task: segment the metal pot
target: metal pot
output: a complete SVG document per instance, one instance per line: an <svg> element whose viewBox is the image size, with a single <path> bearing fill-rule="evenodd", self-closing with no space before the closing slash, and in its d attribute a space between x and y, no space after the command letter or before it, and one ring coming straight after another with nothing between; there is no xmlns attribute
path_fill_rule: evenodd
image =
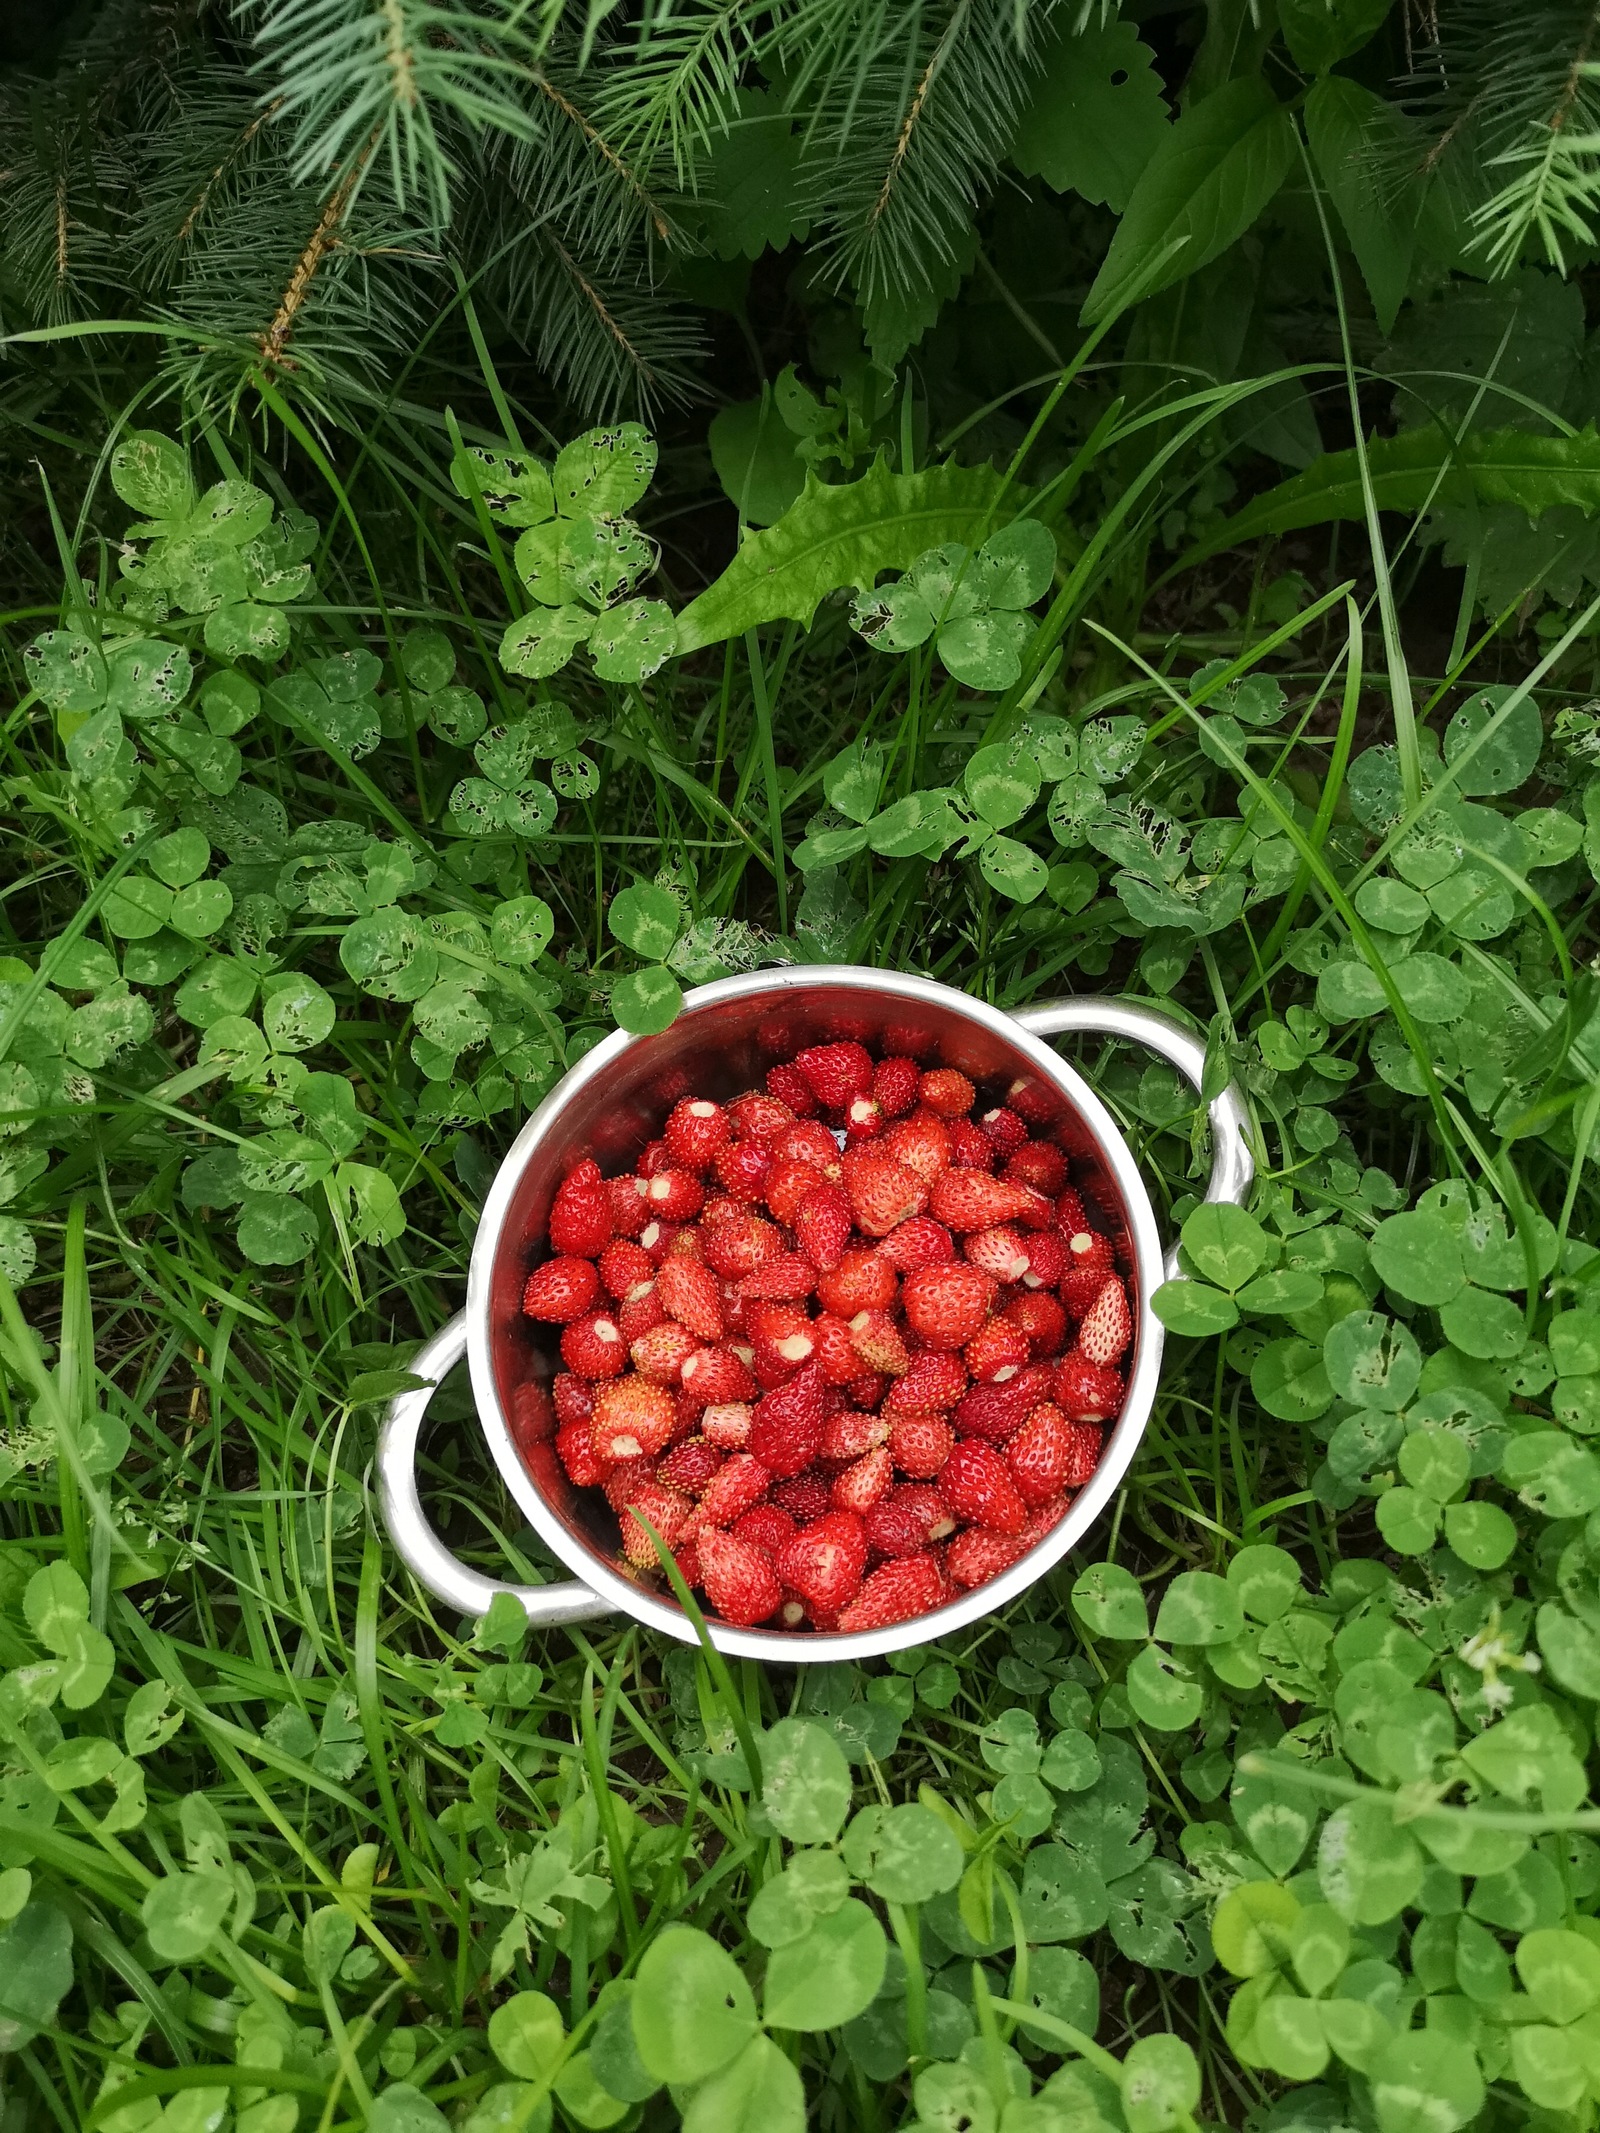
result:
<svg viewBox="0 0 1600 2133"><path fill-rule="evenodd" d="M542 1247L551 1200L565 1173L589 1155L607 1176L628 1170L680 1094L728 1097L759 1083L766 1066L804 1045L846 1033L869 1043L887 1028L916 1033L928 1046L927 1062L959 1067L992 1099L1014 1091L1073 1162L1074 1177L1104 1215L1124 1269L1135 1324L1125 1405L1106 1442L1098 1469L1059 1524L1012 1567L933 1612L881 1630L852 1634L739 1628L712 1619L709 1632L723 1652L785 1662L853 1660L938 1638L1006 1605L1085 1537L1123 1479L1146 1427L1156 1389L1164 1336L1149 1296L1177 1268L1162 1252L1150 1199L1127 1143L1092 1088L1042 1040L1068 1031L1122 1037L1149 1047L1200 1089L1206 1048L1198 1038L1158 1012L1088 996L1006 1013L923 977L859 967L790 968L728 979L691 991L675 1023L653 1037L615 1033L586 1054L531 1115L495 1176L474 1240L465 1307L419 1352L412 1367L430 1385L398 1396L388 1408L376 1457L382 1513L398 1554L428 1591L465 1615L482 1615L497 1594L509 1592L536 1626L556 1626L622 1613L689 1643L695 1630L670 1594L650 1589L616 1567L616 1525L598 1492L573 1489L548 1444L520 1449L513 1428L519 1389L557 1368L554 1333L522 1315L521 1291ZM416 1480L417 1441L432 1389L465 1351L484 1438L518 1507L575 1581L531 1586L501 1583L458 1561L429 1527ZM1214 1154L1207 1199L1242 1204L1254 1174L1244 1104L1232 1086L1209 1105Z"/></svg>

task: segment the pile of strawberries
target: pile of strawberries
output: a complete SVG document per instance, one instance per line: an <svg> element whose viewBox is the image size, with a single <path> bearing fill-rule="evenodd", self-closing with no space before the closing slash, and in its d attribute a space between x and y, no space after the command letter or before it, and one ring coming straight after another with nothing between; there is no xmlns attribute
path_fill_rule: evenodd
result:
<svg viewBox="0 0 1600 2133"><path fill-rule="evenodd" d="M560 1185L548 1224L552 1254L528 1278L523 1306L532 1318L560 1325L561 1374L518 1407L524 1450L553 1448L573 1485L602 1490L620 1523L625 1567L660 1574L652 1527L718 1616L731 1624L855 1632L920 1616L1010 1566L1058 1522L1099 1461L1103 1426L1121 1411L1131 1312L1109 1239L1090 1224L1059 1147L1029 1134L1039 1095L1022 1084L977 1118L974 1083L948 1066L926 1070L890 1036L878 1061L857 1041L817 1044L767 1072L765 1089L722 1104L685 1094L630 1175L607 1179L586 1159Z"/></svg>

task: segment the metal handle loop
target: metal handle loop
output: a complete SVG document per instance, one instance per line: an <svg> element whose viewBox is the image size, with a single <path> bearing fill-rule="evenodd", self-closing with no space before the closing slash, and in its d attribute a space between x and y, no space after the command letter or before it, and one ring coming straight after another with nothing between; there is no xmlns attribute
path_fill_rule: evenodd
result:
<svg viewBox="0 0 1600 2133"><path fill-rule="evenodd" d="M612 1604L578 1581L530 1587L493 1579L459 1561L441 1542L426 1519L417 1485L416 1458L421 1425L434 1390L467 1349L467 1314L463 1311L451 1319L417 1355L411 1367L415 1374L430 1380L426 1386L402 1393L389 1403L381 1430L376 1457L381 1515L397 1553L420 1583L437 1598L468 1616L482 1616L496 1596L507 1593L521 1605L533 1627L552 1627L595 1619L615 1612Z"/></svg>
<svg viewBox="0 0 1600 2133"><path fill-rule="evenodd" d="M1199 1093L1203 1091L1206 1042L1168 1016L1146 1007L1091 996L1064 1000L1016 1010L1012 1017L1034 1036L1047 1037L1071 1032L1124 1037L1151 1049L1175 1067ZM1212 1171L1205 1196L1207 1203L1246 1204L1256 1167L1249 1140L1250 1118L1238 1086L1232 1082L1207 1106L1213 1145ZM1164 1259L1167 1279L1180 1278L1175 1244Z"/></svg>

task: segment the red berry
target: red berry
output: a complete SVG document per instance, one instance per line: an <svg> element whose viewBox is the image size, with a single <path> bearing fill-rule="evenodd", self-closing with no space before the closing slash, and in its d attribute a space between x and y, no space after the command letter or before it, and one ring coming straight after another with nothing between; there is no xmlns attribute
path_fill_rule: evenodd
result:
<svg viewBox="0 0 1600 2133"><path fill-rule="evenodd" d="M883 1131L886 1121L881 1108L873 1096L853 1098L845 1113L845 1129L849 1143L853 1145L876 1139Z"/></svg>
<svg viewBox="0 0 1600 2133"><path fill-rule="evenodd" d="M838 1613L837 1628L846 1633L883 1628L928 1613L942 1604L948 1593L940 1563L931 1553L888 1560L865 1579L856 1598Z"/></svg>
<svg viewBox="0 0 1600 2133"><path fill-rule="evenodd" d="M564 1180L555 1195L548 1224L548 1240L556 1254L588 1258L596 1257L614 1234L609 1197L597 1164L589 1159L580 1162Z"/></svg>
<svg viewBox="0 0 1600 2133"><path fill-rule="evenodd" d="M1063 1226L1067 1250L1067 1265L1070 1270L1083 1273L1094 1272L1109 1274L1116 1270L1116 1255L1111 1240L1103 1234L1084 1228L1069 1231Z"/></svg>
<svg viewBox="0 0 1600 2133"><path fill-rule="evenodd" d="M1004 1225L971 1233L964 1239L962 1250L967 1261L1003 1284L1014 1284L1023 1278L1030 1264L1027 1245L1015 1229Z"/></svg>
<svg viewBox="0 0 1600 2133"><path fill-rule="evenodd" d="M830 1483L812 1471L777 1482L773 1489L773 1500L788 1512L803 1527L824 1516L830 1508Z"/></svg>
<svg viewBox="0 0 1600 2133"><path fill-rule="evenodd" d="M1093 1364L1106 1365L1117 1362L1132 1339L1132 1321L1126 1294L1122 1282L1114 1277L1106 1281L1082 1319L1078 1329L1076 1348Z"/></svg>
<svg viewBox="0 0 1600 2133"><path fill-rule="evenodd" d="M954 1241L948 1230L928 1215L919 1215L902 1222L884 1238L879 1248L882 1256L904 1271L931 1265L950 1263L956 1256Z"/></svg>
<svg viewBox="0 0 1600 2133"><path fill-rule="evenodd" d="M1073 1431L1082 1425L1074 1424L1061 1408L1050 1402L1038 1405L1006 1444L1005 1457L1019 1493L1030 1509L1044 1503L1062 1491L1073 1463Z"/></svg>
<svg viewBox="0 0 1600 2133"><path fill-rule="evenodd" d="M1025 1282L1023 1291L1008 1302L1002 1314L1003 1320L1016 1326L1028 1339L1031 1354L1037 1358L1057 1354L1064 1345L1069 1323L1067 1313L1057 1298L1043 1291L1028 1291Z"/></svg>
<svg viewBox="0 0 1600 2133"><path fill-rule="evenodd" d="M954 1263L919 1269L907 1274L902 1285L902 1304L908 1325L930 1346L945 1349L960 1349L984 1322L994 1296L994 1284L989 1275L970 1265Z"/></svg>
<svg viewBox="0 0 1600 2133"><path fill-rule="evenodd" d="M783 1253L741 1278L737 1286L739 1295L748 1300L792 1300L808 1296L817 1286L817 1271L809 1258L798 1252Z"/></svg>
<svg viewBox="0 0 1600 2133"><path fill-rule="evenodd" d="M813 1617L834 1617L853 1600L860 1587L868 1555L867 1537L860 1517L847 1511L828 1509L804 1526L778 1555L776 1567L784 1585L797 1594ZM792 1483L787 1486L797 1491L799 1484Z"/></svg>
<svg viewBox="0 0 1600 2133"><path fill-rule="evenodd" d="M696 1543L704 1590L716 1614L734 1626L752 1626L768 1618L778 1606L783 1596L775 1573L766 1555L750 1542L712 1528L697 1532Z"/></svg>
<svg viewBox="0 0 1600 2133"><path fill-rule="evenodd" d="M766 1089L769 1096L784 1104L795 1117L813 1116L819 1106L805 1078L792 1064L779 1064L768 1070L765 1079Z"/></svg>
<svg viewBox="0 0 1600 2133"><path fill-rule="evenodd" d="M742 1450L747 1444L753 1408L749 1403L740 1401L719 1403L706 1408L701 1415L701 1429L706 1442L723 1451Z"/></svg>
<svg viewBox="0 0 1600 2133"><path fill-rule="evenodd" d="M950 1131L944 1122L932 1111L921 1111L890 1126L882 1138L882 1152L914 1171L930 1185L950 1166L952 1158Z"/></svg>
<svg viewBox="0 0 1600 2133"><path fill-rule="evenodd" d="M861 1458L885 1444L889 1436L889 1421L880 1415L847 1409L829 1418L824 1424L817 1456L824 1461L844 1465Z"/></svg>
<svg viewBox="0 0 1600 2133"><path fill-rule="evenodd" d="M797 1531L794 1519L770 1502L756 1505L735 1521L731 1529L736 1538L752 1543L770 1557L775 1557Z"/></svg>
<svg viewBox="0 0 1600 2133"><path fill-rule="evenodd" d="M823 1307L832 1314L848 1320L861 1310L887 1310L897 1297L899 1283L895 1267L877 1251L856 1247L846 1252L836 1268L823 1272L817 1280L817 1295Z"/></svg>
<svg viewBox="0 0 1600 2133"><path fill-rule="evenodd" d="M867 1539L874 1550L886 1556L909 1556L922 1551L956 1531L955 1522L938 1490L921 1484L902 1484L892 1488L866 1515Z"/></svg>
<svg viewBox="0 0 1600 2133"><path fill-rule="evenodd" d="M814 1357L817 1345L812 1321L796 1303L766 1302L755 1305L749 1315L756 1373L763 1384L777 1385Z"/></svg>
<svg viewBox="0 0 1600 2133"><path fill-rule="evenodd" d="M589 1420L567 1421L557 1432L556 1449L569 1478L579 1487L597 1486L604 1480L607 1468L594 1444Z"/></svg>
<svg viewBox="0 0 1600 2133"><path fill-rule="evenodd" d="M952 1166L970 1171L993 1172L997 1162L997 1150L980 1128L965 1119L951 1121L949 1133Z"/></svg>
<svg viewBox="0 0 1600 2133"><path fill-rule="evenodd" d="M845 1182L858 1227L870 1237L883 1237L910 1216L921 1213L928 1203L929 1189L926 1181L914 1171L889 1156L865 1154L852 1167Z"/></svg>
<svg viewBox="0 0 1600 2133"><path fill-rule="evenodd" d="M621 1238L637 1239L652 1218L643 1196L643 1182L632 1173L606 1181L605 1188L608 1210L615 1234Z"/></svg>
<svg viewBox="0 0 1600 2133"><path fill-rule="evenodd" d="M668 1391L637 1376L603 1384L597 1393L591 1431L596 1453L610 1465L627 1458L652 1457L664 1450L675 1432L676 1412Z"/></svg>
<svg viewBox="0 0 1600 2133"><path fill-rule="evenodd" d="M765 1204L777 1221L791 1227L799 1205L809 1192L828 1182L823 1171L813 1162L803 1156L775 1155L766 1178L764 1193Z"/></svg>
<svg viewBox="0 0 1600 2133"><path fill-rule="evenodd" d="M1059 1282L1068 1264L1067 1244L1063 1233L1053 1228L1028 1232L1024 1241L1028 1264L1022 1277L1023 1285L1030 1290L1053 1289Z"/></svg>
<svg viewBox="0 0 1600 2133"><path fill-rule="evenodd" d="M723 1453L703 1437L691 1437L676 1444L664 1455L656 1469L656 1480L688 1497L699 1497L723 1463Z"/></svg>
<svg viewBox="0 0 1600 2133"><path fill-rule="evenodd" d="M618 1238L605 1248L599 1259L600 1277L608 1293L617 1300L625 1299L635 1287L654 1281L656 1268L648 1253L634 1241Z"/></svg>
<svg viewBox="0 0 1600 2133"><path fill-rule="evenodd" d="M1076 1190L1069 1185L1062 1189L1056 1199L1056 1222L1062 1232L1068 1236L1091 1228L1082 1198Z"/></svg>
<svg viewBox="0 0 1600 2133"><path fill-rule="evenodd" d="M1030 1141L1011 1154L1004 1163L1001 1174L1006 1179L1025 1184L1053 1198L1060 1193L1068 1178L1067 1160L1059 1149L1046 1142Z"/></svg>
<svg viewBox="0 0 1600 2133"><path fill-rule="evenodd" d="M1028 1335L1021 1327L1004 1316L987 1321L964 1347L963 1359L972 1377L982 1383L1003 1383L1017 1375L1030 1359L1031 1345Z"/></svg>
<svg viewBox="0 0 1600 2133"><path fill-rule="evenodd" d="M956 1234L978 1231L1029 1217L1042 1210L1048 1219L1051 1211L1047 1201L1027 1187L995 1178L973 1169L952 1169L937 1179L931 1194L931 1212Z"/></svg>
<svg viewBox="0 0 1600 2133"><path fill-rule="evenodd" d="M1027 1127L1015 1112L1002 1105L984 1112L976 1122L1000 1157L1008 1157L1024 1146L1028 1139Z"/></svg>
<svg viewBox="0 0 1600 2133"><path fill-rule="evenodd" d="M790 1106L771 1096L757 1091L748 1091L733 1100L726 1108L733 1131L742 1139L770 1140L796 1116Z"/></svg>
<svg viewBox="0 0 1600 2133"><path fill-rule="evenodd" d="M763 1140L746 1140L720 1150L715 1159L716 1175L726 1194L742 1202L755 1203L763 1199L773 1160L770 1144Z"/></svg>
<svg viewBox="0 0 1600 2133"><path fill-rule="evenodd" d="M747 1400L756 1390L755 1381L741 1359L729 1345L696 1347L681 1366L680 1381L684 1392L698 1407L710 1407Z"/></svg>
<svg viewBox="0 0 1600 2133"><path fill-rule="evenodd" d="M1033 1408L1051 1396L1053 1381L1050 1369L1032 1364L1003 1384L974 1385L958 1404L952 1420L963 1437L975 1437L991 1442L1002 1441L1021 1425Z"/></svg>
<svg viewBox="0 0 1600 2133"><path fill-rule="evenodd" d="M914 1060L904 1057L888 1057L878 1062L873 1075L872 1094L884 1118L893 1120L906 1115L916 1106L920 1075Z"/></svg>
<svg viewBox="0 0 1600 2133"><path fill-rule="evenodd" d="M750 1449L774 1475L783 1478L798 1474L815 1459L828 1406L828 1391L820 1367L810 1362L785 1384L766 1394L755 1408L749 1439Z"/></svg>
<svg viewBox="0 0 1600 2133"><path fill-rule="evenodd" d="M940 1474L939 1491L957 1518L1005 1533L1019 1533L1026 1524L1027 1512L1004 1458L988 1444L971 1438L957 1442Z"/></svg>
<svg viewBox="0 0 1600 2133"><path fill-rule="evenodd" d="M563 1363L578 1376L594 1380L615 1378L624 1370L628 1357L628 1350L616 1320L607 1313L595 1312L570 1324L561 1336L560 1349Z"/></svg>
<svg viewBox="0 0 1600 2133"><path fill-rule="evenodd" d="M830 1182L813 1187L799 1202L792 1220L798 1249L818 1270L830 1270L838 1265L853 1233L853 1214L849 1198L841 1186Z"/></svg>
<svg viewBox="0 0 1600 2133"><path fill-rule="evenodd" d="M704 1527L728 1526L766 1496L773 1480L772 1471L746 1451L732 1453L704 1489L694 1516L693 1531L697 1533Z"/></svg>
<svg viewBox="0 0 1600 2133"><path fill-rule="evenodd" d="M676 1105L668 1118L664 1138L673 1160L685 1168L702 1172L712 1164L719 1150L730 1142L732 1129L727 1115L720 1105L703 1098L685 1098Z"/></svg>
<svg viewBox="0 0 1600 2133"><path fill-rule="evenodd" d="M529 1275L524 1291L523 1308L528 1317L564 1325L578 1318L593 1305L599 1293L600 1277L594 1265L587 1259L564 1256L548 1260Z"/></svg>
<svg viewBox="0 0 1600 2133"><path fill-rule="evenodd" d="M937 1068L923 1074L919 1086L919 1100L931 1110L947 1118L965 1117L970 1112L976 1097L976 1087L966 1076L951 1068Z"/></svg>
<svg viewBox="0 0 1600 2133"><path fill-rule="evenodd" d="M968 1374L962 1359L957 1353L929 1348L911 1355L907 1370L891 1387L883 1409L890 1416L919 1413L943 1413L954 1407L966 1390Z"/></svg>
<svg viewBox="0 0 1600 2133"><path fill-rule="evenodd" d="M692 1508L688 1498L654 1480L646 1479L632 1489L623 1505L618 1508L623 1551L629 1562L639 1567L656 1567L659 1559L655 1543L636 1513L647 1517L669 1549L680 1534Z"/></svg>
<svg viewBox="0 0 1600 2133"><path fill-rule="evenodd" d="M645 1180L644 1198L650 1216L663 1223L679 1224L689 1221L699 1213L704 1203L705 1193L700 1180L689 1171L677 1168L666 1168Z"/></svg>
<svg viewBox="0 0 1600 2133"><path fill-rule="evenodd" d="M798 1054L794 1067L818 1103L828 1110L838 1111L846 1109L852 1100L872 1093L873 1062L864 1047L857 1043L843 1042L807 1048Z"/></svg>
<svg viewBox="0 0 1600 2133"><path fill-rule="evenodd" d="M969 1589L986 1582L1016 1561L1027 1552L1033 1541L1025 1534L1012 1535L973 1525L956 1535L946 1552L946 1570L955 1584Z"/></svg>
<svg viewBox="0 0 1600 2133"><path fill-rule="evenodd" d="M647 1219L639 1234L639 1241L658 1268L677 1247L679 1238L684 1234L683 1227L651 1216Z"/></svg>
<svg viewBox="0 0 1600 2133"><path fill-rule="evenodd" d="M828 1384L849 1387L862 1375L862 1359L855 1348L848 1322L829 1313L823 1313L809 1322L813 1351Z"/></svg>
<svg viewBox="0 0 1600 2133"><path fill-rule="evenodd" d="M1053 1391L1056 1403L1075 1421L1098 1424L1111 1421L1120 1413L1125 1393L1122 1377L1114 1368L1096 1364L1074 1347L1055 1367Z"/></svg>
<svg viewBox="0 0 1600 2133"><path fill-rule="evenodd" d="M588 1423L593 1411L594 1389L592 1384L571 1372L561 1372L552 1380L551 1390L558 1423L563 1426L576 1422Z"/></svg>
<svg viewBox="0 0 1600 2133"><path fill-rule="evenodd" d="M657 1281L657 1294L670 1317L705 1341L717 1341L724 1333L718 1278L710 1267L674 1253L663 1262Z"/></svg>
<svg viewBox="0 0 1600 2133"><path fill-rule="evenodd" d="M648 1143L641 1152L635 1164L636 1173L641 1179L648 1180L673 1166L674 1160L664 1139L655 1139Z"/></svg>
<svg viewBox="0 0 1600 2133"><path fill-rule="evenodd" d="M886 1312L869 1310L856 1313L848 1322L852 1343L863 1363L872 1371L895 1377L903 1374L909 1366L909 1355L899 1330Z"/></svg>
<svg viewBox="0 0 1600 2133"><path fill-rule="evenodd" d="M845 1468L835 1479L832 1486L832 1501L836 1507L863 1515L888 1492L893 1482L893 1467L891 1455L886 1445L880 1445Z"/></svg>
<svg viewBox="0 0 1600 2133"><path fill-rule="evenodd" d="M629 1344L666 1320L666 1313L657 1293L654 1279L647 1284L640 1284L632 1294L617 1306L614 1316L624 1341Z"/></svg>
<svg viewBox="0 0 1600 2133"><path fill-rule="evenodd" d="M780 1255L784 1249L782 1235L777 1226L763 1217L742 1208L736 1216L707 1229L702 1221L703 1248L706 1264L724 1279L737 1280Z"/></svg>
<svg viewBox="0 0 1600 2133"><path fill-rule="evenodd" d="M891 1428L890 1447L894 1462L901 1472L915 1479L931 1479L940 1472L955 1442L954 1432L943 1416L934 1414L895 1415Z"/></svg>
<svg viewBox="0 0 1600 2133"><path fill-rule="evenodd" d="M697 1336L687 1328L671 1320L664 1320L630 1344L629 1355L635 1369L653 1383L668 1386L680 1385L684 1366L698 1351L700 1344Z"/></svg>

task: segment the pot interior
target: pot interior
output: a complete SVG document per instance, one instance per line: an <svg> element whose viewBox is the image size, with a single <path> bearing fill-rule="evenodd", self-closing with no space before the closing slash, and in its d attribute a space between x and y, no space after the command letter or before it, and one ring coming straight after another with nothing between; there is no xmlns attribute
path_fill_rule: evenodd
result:
<svg viewBox="0 0 1600 2133"><path fill-rule="evenodd" d="M627 1173L680 1097L692 1095L724 1100L761 1085L767 1068L808 1045L847 1038L911 1053L925 1066L953 1066L978 1085L979 1112L1003 1101L1023 1111L1034 1137L1053 1141L1071 1161L1073 1182L1115 1247L1135 1318L1135 1347L1127 1359L1131 1381L1141 1322L1138 1268L1126 1206L1097 1140L1066 1092L1074 1071L1063 1064L1061 1083L1042 1073L1033 1055L953 991L874 970L835 969L727 982L692 995L671 1028L648 1038L608 1038L574 1068L533 1115L507 1160L484 1214L491 1368L498 1405L543 1504L565 1532L564 1554L581 1575L585 1556L676 1608L666 1580L638 1574L621 1561L618 1522L598 1489L576 1489L556 1457L549 1382L560 1369L559 1328L529 1320L520 1305L529 1271L549 1255L545 1227L560 1180L581 1160L593 1157L606 1177ZM817 1642L819 1633L772 1631L765 1636Z"/></svg>

